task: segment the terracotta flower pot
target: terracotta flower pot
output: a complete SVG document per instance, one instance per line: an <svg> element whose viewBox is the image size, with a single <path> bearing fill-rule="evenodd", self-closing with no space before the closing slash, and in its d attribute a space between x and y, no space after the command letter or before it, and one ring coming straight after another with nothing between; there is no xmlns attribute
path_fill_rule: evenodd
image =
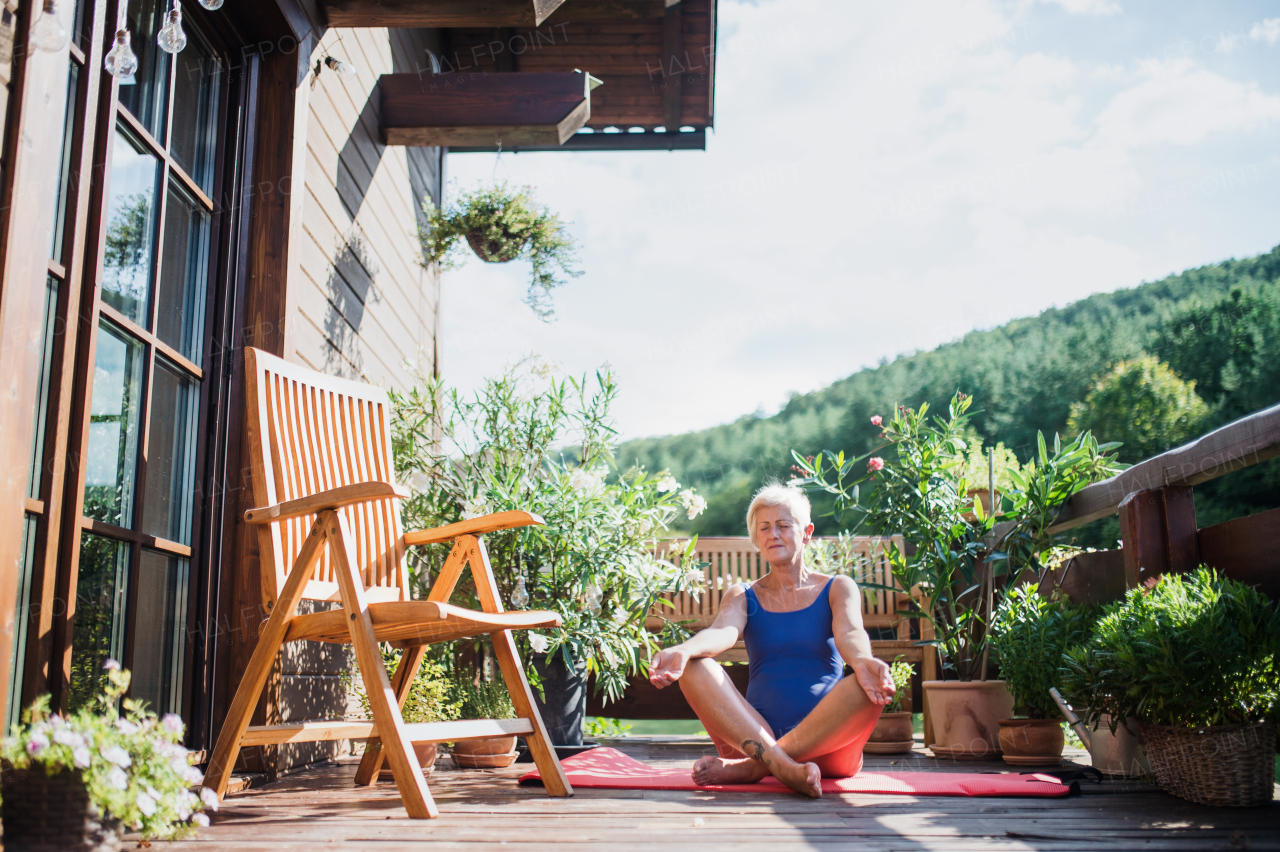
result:
<svg viewBox="0 0 1280 852"><path fill-rule="evenodd" d="M414 743L414 750L424 776L433 774L439 750L439 743ZM380 781L393 780L393 775L385 759L378 776Z"/></svg>
<svg viewBox="0 0 1280 852"><path fill-rule="evenodd" d="M913 723L911 711L883 713L877 723L868 742L864 748L865 753L880 754L904 753L911 750L913 743Z"/></svg>
<svg viewBox="0 0 1280 852"><path fill-rule="evenodd" d="M966 759L976 759L993 757L1000 754L999 721L1013 716L1013 699L1003 680L989 681L927 681L923 683L924 699L928 704L936 741L927 745L936 756Z"/></svg>
<svg viewBox="0 0 1280 852"><path fill-rule="evenodd" d="M999 722L999 741L1005 762L1015 765L1028 765L1033 766L1060 764L1065 743L1065 736L1057 719L1006 719Z"/></svg>
<svg viewBox="0 0 1280 852"><path fill-rule="evenodd" d="M1126 777L1139 777L1152 774L1151 765L1147 758L1145 746L1139 741L1139 721L1131 717L1126 724L1118 725L1115 734L1110 729L1110 714L1101 714L1097 726L1090 730L1089 750L1093 767L1106 776Z"/></svg>
<svg viewBox="0 0 1280 852"><path fill-rule="evenodd" d="M454 763L461 768L501 768L511 765L517 757L515 736L494 736L457 741L450 749L450 754Z"/></svg>

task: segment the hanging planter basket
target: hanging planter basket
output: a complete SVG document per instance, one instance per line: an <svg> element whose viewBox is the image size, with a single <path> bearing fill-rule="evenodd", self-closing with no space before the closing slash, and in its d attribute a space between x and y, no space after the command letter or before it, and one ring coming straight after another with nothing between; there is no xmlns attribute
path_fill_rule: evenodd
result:
<svg viewBox="0 0 1280 852"><path fill-rule="evenodd" d="M1253 807L1268 804L1273 800L1274 758L1276 747L1276 724L1270 720L1242 724L1199 727L1176 727L1142 724L1142 733L1150 763L1159 786L1168 793L1199 804L1218 806Z"/></svg>
<svg viewBox="0 0 1280 852"><path fill-rule="evenodd" d="M82 850L86 852L114 852L121 848L121 828L118 821L102 817L90 800L83 780L79 772L63 771L48 776L40 766L26 769L5 771L3 781L3 815L4 847L7 852L44 852L48 850Z"/></svg>
<svg viewBox="0 0 1280 852"><path fill-rule="evenodd" d="M467 232L465 237L469 245L478 258L488 263L505 263L517 259L527 242L509 233L504 231L501 238L489 237L478 229Z"/></svg>

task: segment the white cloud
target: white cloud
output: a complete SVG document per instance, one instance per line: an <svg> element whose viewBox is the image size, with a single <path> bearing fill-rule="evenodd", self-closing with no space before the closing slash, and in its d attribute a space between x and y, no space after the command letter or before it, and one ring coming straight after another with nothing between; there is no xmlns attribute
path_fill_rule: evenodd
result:
<svg viewBox="0 0 1280 852"><path fill-rule="evenodd" d="M1194 65L1189 59L1170 61L1150 61L1144 64L1137 84L1117 94L1097 117L1098 138L1130 149L1162 144L1191 145L1201 142L1211 133L1237 133L1280 119L1280 96L1266 94L1254 83L1231 80Z"/></svg>
<svg viewBox="0 0 1280 852"><path fill-rule="evenodd" d="M1253 24L1249 32L1249 36L1252 40L1263 42L1269 45L1275 45L1280 39L1280 18L1270 18Z"/></svg>
<svg viewBox="0 0 1280 852"><path fill-rule="evenodd" d="M1123 11L1119 4L1110 0L1039 0L1041 2L1058 5L1071 14L1102 16L1110 16L1119 14Z"/></svg>

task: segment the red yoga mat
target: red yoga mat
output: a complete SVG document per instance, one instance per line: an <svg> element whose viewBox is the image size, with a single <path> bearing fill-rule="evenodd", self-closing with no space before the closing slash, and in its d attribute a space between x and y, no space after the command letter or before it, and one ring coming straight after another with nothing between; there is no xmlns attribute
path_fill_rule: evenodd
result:
<svg viewBox="0 0 1280 852"><path fill-rule="evenodd" d="M1021 797L1063 797L1069 794L1071 786L1050 775L994 774L904 771L889 773L862 772L853 777L822 779L823 793L851 793L978 797L1006 796ZM599 748L563 759L562 766L574 787L607 789L696 790L753 792L786 790L780 782L770 776L755 784L698 786L691 781L690 768L658 769L634 759L612 748ZM523 785L542 785L539 773L535 770L521 777L518 782Z"/></svg>

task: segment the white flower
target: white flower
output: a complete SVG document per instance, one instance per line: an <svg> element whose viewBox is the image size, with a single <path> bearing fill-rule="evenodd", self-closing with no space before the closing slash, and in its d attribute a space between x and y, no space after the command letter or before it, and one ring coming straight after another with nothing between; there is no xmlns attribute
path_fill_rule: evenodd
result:
<svg viewBox="0 0 1280 852"><path fill-rule="evenodd" d="M119 767L129 767L132 762L130 755L124 749L117 745L112 745L102 750L102 754L105 759Z"/></svg>
<svg viewBox="0 0 1280 852"><path fill-rule="evenodd" d="M197 785L202 783L204 779L204 775L197 767L191 766L187 766L182 773L185 782L192 785Z"/></svg>
<svg viewBox="0 0 1280 852"><path fill-rule="evenodd" d="M684 573L682 578L683 582L686 586L702 586L704 582L705 578L703 571L698 568L688 568Z"/></svg>
<svg viewBox="0 0 1280 852"><path fill-rule="evenodd" d="M131 736L135 734L140 730L139 726L125 718L121 717L116 720L116 725L117 729L126 735Z"/></svg>
<svg viewBox="0 0 1280 852"><path fill-rule="evenodd" d="M165 729L174 734L181 735L184 730L184 724L180 716L172 713L169 713L162 717L161 722Z"/></svg>
<svg viewBox="0 0 1280 852"><path fill-rule="evenodd" d="M463 502L462 513L464 519L467 520L482 516L490 513L490 508L486 499L482 494Z"/></svg>
<svg viewBox="0 0 1280 852"><path fill-rule="evenodd" d="M73 758L75 765L79 768L87 768L91 762L91 753L86 747L82 746L73 749Z"/></svg>
<svg viewBox="0 0 1280 852"><path fill-rule="evenodd" d="M680 490L680 484L670 473L664 472L657 481L656 486L658 492L662 493Z"/></svg>
<svg viewBox="0 0 1280 852"><path fill-rule="evenodd" d="M121 664L117 661L109 657L103 664L103 669L109 671L117 671L121 669Z"/></svg>
<svg viewBox="0 0 1280 852"><path fill-rule="evenodd" d="M686 543L679 540L668 542L668 555L683 554L686 547Z"/></svg>
<svg viewBox="0 0 1280 852"><path fill-rule="evenodd" d="M546 653L549 647L549 640L544 636L535 632L530 632L528 635L530 646L534 653L542 654Z"/></svg>
<svg viewBox="0 0 1280 852"><path fill-rule="evenodd" d="M74 748L79 747L84 745L84 739L80 734L65 726L55 726L55 730L53 736L53 741L60 744L70 746Z"/></svg>
<svg viewBox="0 0 1280 852"><path fill-rule="evenodd" d="M31 755L36 756L40 754L49 747L50 743L48 736L41 731L37 730L33 730L30 735L27 746L27 750Z"/></svg>
<svg viewBox="0 0 1280 852"><path fill-rule="evenodd" d="M202 813L196 813L191 817L191 821L195 824L201 827L208 827L210 823L208 816Z"/></svg>
<svg viewBox="0 0 1280 852"><path fill-rule="evenodd" d="M136 803L143 814L149 817L154 815L157 810L157 804L155 799L146 792L137 794Z"/></svg>
<svg viewBox="0 0 1280 852"><path fill-rule="evenodd" d="M414 469L409 475L406 483L413 492L418 493L424 493L429 490L431 483L431 478L427 476L424 472L418 469Z"/></svg>
<svg viewBox="0 0 1280 852"><path fill-rule="evenodd" d="M603 489L604 471L589 472L580 467L574 469L570 475L569 484L572 489L588 496L595 496Z"/></svg>
<svg viewBox="0 0 1280 852"><path fill-rule="evenodd" d="M205 787L200 790L200 798L207 809L217 811L219 807L219 800L217 794L211 788Z"/></svg>
<svg viewBox="0 0 1280 852"><path fill-rule="evenodd" d="M690 520L694 519L703 512L707 508L707 504L706 500L691 489L685 489L679 493L679 498L687 513L687 515Z"/></svg>
<svg viewBox="0 0 1280 852"><path fill-rule="evenodd" d="M120 767L115 766L106 774L106 782L112 787L116 789L123 790L128 787L128 780L127 776Z"/></svg>

